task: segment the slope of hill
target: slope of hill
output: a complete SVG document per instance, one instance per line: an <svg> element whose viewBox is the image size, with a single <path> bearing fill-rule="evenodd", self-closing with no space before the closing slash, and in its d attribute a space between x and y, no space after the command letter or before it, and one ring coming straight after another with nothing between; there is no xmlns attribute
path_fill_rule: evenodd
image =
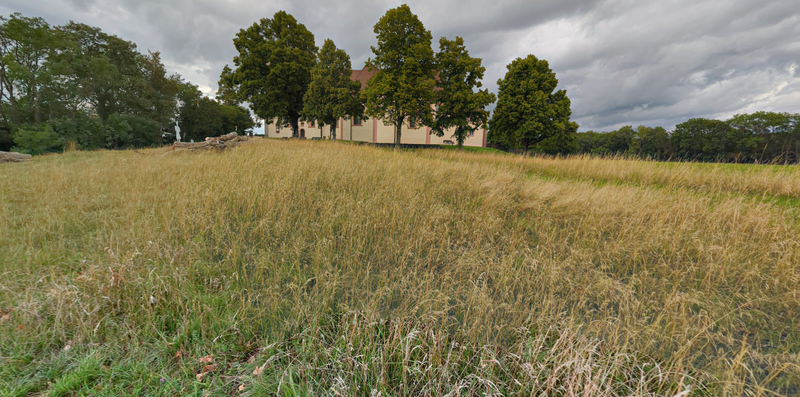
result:
<svg viewBox="0 0 800 397"><path fill-rule="evenodd" d="M607 395L788 395L800 392L800 222L800 170L792 167L706 165L584 158L554 159L446 151L396 151L328 142L259 141L222 153L177 153L163 156L163 150L64 153L0 166L0 394L5 395L325 395Z"/></svg>

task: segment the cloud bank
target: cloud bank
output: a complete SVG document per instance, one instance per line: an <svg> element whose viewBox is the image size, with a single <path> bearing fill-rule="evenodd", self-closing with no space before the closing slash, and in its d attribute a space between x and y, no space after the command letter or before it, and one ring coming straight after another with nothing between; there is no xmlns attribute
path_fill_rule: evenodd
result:
<svg viewBox="0 0 800 397"><path fill-rule="evenodd" d="M434 36L435 50L440 36L463 36L471 55L483 58L487 71L484 83L493 92L511 60L531 54L547 59L572 101L573 116L583 130L611 130L623 125L661 125L669 128L691 117L725 118L734 114L761 110L800 112L800 4L795 0L674 0L651 2L624 0L543 0L534 2L518 0L445 0L407 2ZM99 27L107 32L135 42L141 50L160 51L165 65L212 95L222 66L231 63L235 50L231 41L237 32L264 17L271 17L278 9L289 12L314 33L318 46L328 37L350 54L355 68L361 67L371 54L370 46L376 43L373 26L385 11L401 3L386 1L346 0L341 1L225 0L4 0L0 13L21 12L28 16L41 16L52 24L62 24L72 20Z"/></svg>

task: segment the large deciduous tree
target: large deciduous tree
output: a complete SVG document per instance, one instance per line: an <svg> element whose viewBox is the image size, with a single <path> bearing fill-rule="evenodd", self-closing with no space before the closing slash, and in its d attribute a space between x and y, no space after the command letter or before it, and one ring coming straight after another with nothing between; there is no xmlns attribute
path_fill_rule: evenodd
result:
<svg viewBox="0 0 800 397"><path fill-rule="evenodd" d="M62 26L51 27L42 19L13 14L7 18L0 17L0 149L9 147L8 137L12 136L17 148L38 153L42 147L52 151L62 143L71 142L84 149L151 146L161 144L174 120L176 110L177 76L168 76L157 52L139 53L134 43L103 33L100 29L72 22ZM51 145L39 144L49 137L55 137Z"/></svg>
<svg viewBox="0 0 800 397"><path fill-rule="evenodd" d="M417 16L412 13L407 4L388 11L373 28L379 43L371 48L375 56L366 63L378 71L370 80L362 95L365 101L367 114L395 125L395 147L399 148L403 123L408 118L421 125L430 125L432 118L432 108L435 98L434 90L436 69L434 55L431 45L432 37L430 31L426 30Z"/></svg>
<svg viewBox="0 0 800 397"><path fill-rule="evenodd" d="M43 121L43 88L50 76L49 69L45 66L49 55L53 50L54 32L48 23L41 18L26 17L19 13L14 13L8 18L0 16L0 100L2 104L0 108L0 115L5 123L38 123Z"/></svg>
<svg viewBox="0 0 800 397"><path fill-rule="evenodd" d="M461 37L457 37L452 41L442 37L440 41L440 50L436 55L436 62L439 72L437 84L436 98L437 108L435 116L435 120L432 124L432 133L442 137L447 129L454 128L453 137L457 142L459 150L463 150L463 143L471 132L480 127L486 125L489 112L484 108L494 102L497 97L486 89L475 91L475 88L480 88L485 69L481 64L482 59L470 57Z"/></svg>
<svg viewBox="0 0 800 397"><path fill-rule="evenodd" d="M303 114L305 118L318 120L320 128L326 125L331 125L331 136L335 141L337 121L346 115L357 116L363 112L363 104L360 98L361 83L357 81L351 81L350 77L352 69L349 55L343 49L337 49L332 40L326 39L319 53L317 62L311 73L312 79L304 98L304 107Z"/></svg>
<svg viewBox="0 0 800 397"><path fill-rule="evenodd" d="M529 147L571 128L569 119L571 114L570 103L565 90L554 91L558 84L555 73L551 70L547 61L530 55L525 58L518 58L507 66L508 71L503 79L498 80L498 103L490 122L490 136L492 141L513 147L521 146L526 154Z"/></svg>
<svg viewBox="0 0 800 397"><path fill-rule="evenodd" d="M299 120L303 109L303 99L311 80L311 70L315 64L317 48L314 44L314 35L302 24L298 23L294 17L283 11L279 11L270 19L264 18L247 29L241 29L234 39L234 44L239 54L233 60L235 68L231 73L221 76L225 81L226 87L234 87L240 100L248 102L255 115L266 120L276 119L278 125L291 125L293 137L298 137Z"/></svg>
<svg viewBox="0 0 800 397"><path fill-rule="evenodd" d="M241 104L241 100L238 95L238 89L233 80L233 72L228 65L225 65L218 81L218 90L216 94L216 99L225 105L234 106Z"/></svg>

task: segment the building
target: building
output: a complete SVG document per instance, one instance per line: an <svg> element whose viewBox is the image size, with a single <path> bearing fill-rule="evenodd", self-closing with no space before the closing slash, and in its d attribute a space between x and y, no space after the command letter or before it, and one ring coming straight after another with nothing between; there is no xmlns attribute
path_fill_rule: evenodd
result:
<svg viewBox="0 0 800 397"><path fill-rule="evenodd" d="M394 143L395 125L386 125L382 120L369 118L352 120L348 119L340 119L336 131L337 139L377 143ZM407 120L402 127L401 136L401 144L429 144L433 145L456 144L452 136L452 131L446 133L441 137L431 134L429 127L415 125ZM301 122L299 126L299 137L309 139L316 138L331 139L330 126L321 127L313 122ZM286 138L292 136L292 131L290 127L278 128L273 122L264 126L265 137L276 138ZM478 128L464 142L464 146L486 147L486 128ZM369 80L376 72L365 68L361 70L352 70L351 80L361 82L363 90Z"/></svg>

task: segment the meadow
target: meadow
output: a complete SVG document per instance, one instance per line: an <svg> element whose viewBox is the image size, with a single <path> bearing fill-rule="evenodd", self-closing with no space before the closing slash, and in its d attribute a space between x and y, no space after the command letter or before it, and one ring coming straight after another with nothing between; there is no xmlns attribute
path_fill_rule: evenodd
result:
<svg viewBox="0 0 800 397"><path fill-rule="evenodd" d="M295 396L767 396L800 394L800 167L650 162L626 159L525 157L484 152L440 150L395 151L328 141L258 141L222 153L178 153L165 150L72 152L37 157L29 163L0 164L0 395Z"/></svg>

